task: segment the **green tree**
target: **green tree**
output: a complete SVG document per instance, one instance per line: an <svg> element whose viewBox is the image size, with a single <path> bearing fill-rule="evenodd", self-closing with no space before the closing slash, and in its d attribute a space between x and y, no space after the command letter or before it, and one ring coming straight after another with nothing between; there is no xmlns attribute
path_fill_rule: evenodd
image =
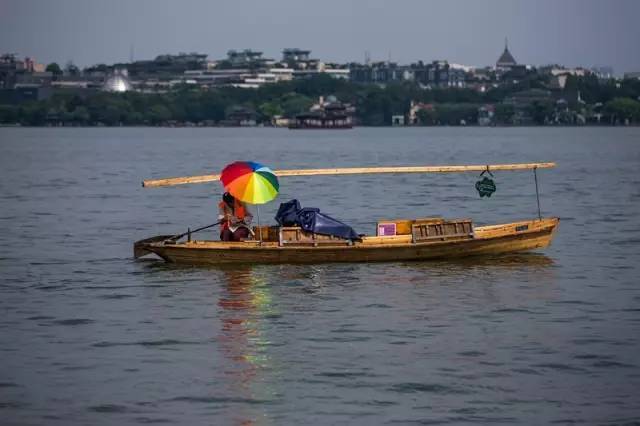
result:
<svg viewBox="0 0 640 426"><path fill-rule="evenodd" d="M148 117L150 122L154 124L161 124L171 119L171 112L165 105L159 104L155 104L157 105L153 105L149 111Z"/></svg>
<svg viewBox="0 0 640 426"><path fill-rule="evenodd" d="M87 108L83 106L77 106L72 112L71 118L75 123L82 124L86 124L90 121L90 116L89 112Z"/></svg>
<svg viewBox="0 0 640 426"><path fill-rule="evenodd" d="M613 116L612 117L616 120L623 121L628 120L631 122L635 122L640 121L640 102L626 98L615 98L605 104L604 110Z"/></svg>
<svg viewBox="0 0 640 426"><path fill-rule="evenodd" d="M133 109L130 99L122 94L113 93L99 93L88 99L86 106L90 115L90 121L104 124L109 126L118 125L122 123L129 124L128 119Z"/></svg>
<svg viewBox="0 0 640 426"><path fill-rule="evenodd" d="M18 110L15 106L11 105L0 105L0 123L4 123L11 124L18 123L20 120L20 114Z"/></svg>
<svg viewBox="0 0 640 426"><path fill-rule="evenodd" d="M98 64L91 66L84 69L85 72L106 72L110 69L109 68L106 64Z"/></svg>
<svg viewBox="0 0 640 426"><path fill-rule="evenodd" d="M374 126L381 126L391 124L392 111L394 107L393 100L389 94L385 89L377 88L372 88L366 92L366 94L358 100L356 112L360 121L365 125ZM395 110L398 111L403 111L402 107Z"/></svg>
<svg viewBox="0 0 640 426"><path fill-rule="evenodd" d="M55 76L58 76L62 74L63 72L59 65L57 63L53 62L53 63L48 64L45 70L45 71L50 72Z"/></svg>
<svg viewBox="0 0 640 426"><path fill-rule="evenodd" d="M274 102L265 102L260 105L258 109L260 113L264 118L265 120L270 122L276 116L282 116L284 113L284 111L280 105Z"/></svg>
<svg viewBox="0 0 640 426"><path fill-rule="evenodd" d="M495 110L495 119L497 123L504 124L513 124L513 119L515 114L515 110L513 106L514 105L501 103L496 105Z"/></svg>
<svg viewBox="0 0 640 426"><path fill-rule="evenodd" d="M440 104L436 106L439 123L450 125L459 125L463 123L463 121L467 124L477 124L478 106L473 104L455 104L449 103L447 104Z"/></svg>
<svg viewBox="0 0 640 426"><path fill-rule="evenodd" d="M288 117L292 117L300 113L308 111L313 104L313 100L307 96L294 93L289 93L282 98L280 106L284 114Z"/></svg>
<svg viewBox="0 0 640 426"><path fill-rule="evenodd" d="M33 126L40 126L46 124L47 108L46 103L42 102L30 102L20 107L19 111L20 121L21 124Z"/></svg>
<svg viewBox="0 0 640 426"><path fill-rule="evenodd" d="M419 109L416 114L418 119L419 124L424 126L431 125L436 125L438 122L438 115L436 109Z"/></svg>
<svg viewBox="0 0 640 426"><path fill-rule="evenodd" d="M554 105L550 102L537 101L533 101L527 108L528 112L531 116L534 122L540 125L545 124L550 121L554 113Z"/></svg>
<svg viewBox="0 0 640 426"><path fill-rule="evenodd" d="M65 72L70 75L73 76L77 76L80 74L80 70L72 61L68 61L66 65L65 66Z"/></svg>

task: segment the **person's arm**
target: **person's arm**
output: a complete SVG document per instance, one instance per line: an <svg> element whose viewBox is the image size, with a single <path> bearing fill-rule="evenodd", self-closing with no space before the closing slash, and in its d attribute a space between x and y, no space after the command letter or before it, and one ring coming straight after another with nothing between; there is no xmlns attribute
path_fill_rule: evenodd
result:
<svg viewBox="0 0 640 426"><path fill-rule="evenodd" d="M252 223L253 217L252 213L251 213L245 203L245 217L244 222L248 225Z"/></svg>
<svg viewBox="0 0 640 426"><path fill-rule="evenodd" d="M229 219L229 218L225 208L223 207L219 207L218 210L218 220L222 222L230 220Z"/></svg>

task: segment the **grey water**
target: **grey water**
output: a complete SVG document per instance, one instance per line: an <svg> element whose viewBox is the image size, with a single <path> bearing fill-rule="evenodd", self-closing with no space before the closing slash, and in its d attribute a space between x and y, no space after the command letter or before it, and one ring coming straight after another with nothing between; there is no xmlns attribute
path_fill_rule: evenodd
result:
<svg viewBox="0 0 640 426"><path fill-rule="evenodd" d="M640 423L640 128L362 128L345 131L292 131L280 129L188 129L132 128L58 129L0 128L0 423L4 425L114 425L157 423L198 425L367 424L636 424ZM132 260L132 241L160 234L178 233L215 222L221 186L214 183L165 188L141 188L142 179L215 173L234 160L257 160L275 169L394 165L461 164L556 161L558 168L538 171L542 215L561 217L560 227L550 248L535 253L449 262L244 266L229 268L178 267L154 259ZM538 216L533 172L494 172L497 191L491 198L480 198L474 187L478 173L335 176L282 178L279 198L259 209L261 223L271 223L279 203L293 198L353 225L358 232L372 234L378 219L438 216L472 218L476 224L498 223ZM217 238L216 231L205 231L199 238Z"/></svg>

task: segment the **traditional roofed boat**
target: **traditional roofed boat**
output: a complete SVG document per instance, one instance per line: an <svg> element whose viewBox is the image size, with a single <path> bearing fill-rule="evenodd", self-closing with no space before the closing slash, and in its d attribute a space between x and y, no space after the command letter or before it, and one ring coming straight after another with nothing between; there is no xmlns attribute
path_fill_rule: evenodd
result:
<svg viewBox="0 0 640 426"><path fill-rule="evenodd" d="M174 236L166 235L154 237L139 241L134 244L134 258L154 253L168 262L190 264L277 263L365 262L382 261L400 261L455 258L480 255L498 255L548 247L560 220L554 217L543 218L540 213L538 196L538 218L509 223L486 226L474 226L470 219L447 220L440 218L385 220L378 222L375 236L362 236L358 239L347 239L305 231L299 227L273 226L254 227L255 234L263 237L239 242L192 240L192 232ZM332 174L448 172L533 169L536 180L536 196L538 193L536 169L554 167L555 163L532 163L468 166L395 167L330 169L286 170L274 172L278 176L295 176ZM162 179L142 182L144 187L161 186L218 180L218 174L180 178ZM179 240L187 236L186 242Z"/></svg>

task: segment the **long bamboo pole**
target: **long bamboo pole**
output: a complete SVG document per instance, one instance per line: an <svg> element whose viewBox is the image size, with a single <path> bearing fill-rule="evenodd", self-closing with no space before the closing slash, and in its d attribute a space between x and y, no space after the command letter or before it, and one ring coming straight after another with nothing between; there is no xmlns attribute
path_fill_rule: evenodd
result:
<svg viewBox="0 0 640 426"><path fill-rule="evenodd" d="M523 170L549 168L555 167L556 163L551 162L543 163L527 163L505 164L471 165L416 166L404 167L370 167L348 168L312 169L282 170L273 171L278 177L291 176L339 175L356 174L399 173L444 173L467 172L481 172L488 169L491 171L504 171ZM209 182L219 180L220 174L210 174L197 176L166 178L162 179L146 180L142 182L142 187L150 187L171 186L184 184Z"/></svg>

